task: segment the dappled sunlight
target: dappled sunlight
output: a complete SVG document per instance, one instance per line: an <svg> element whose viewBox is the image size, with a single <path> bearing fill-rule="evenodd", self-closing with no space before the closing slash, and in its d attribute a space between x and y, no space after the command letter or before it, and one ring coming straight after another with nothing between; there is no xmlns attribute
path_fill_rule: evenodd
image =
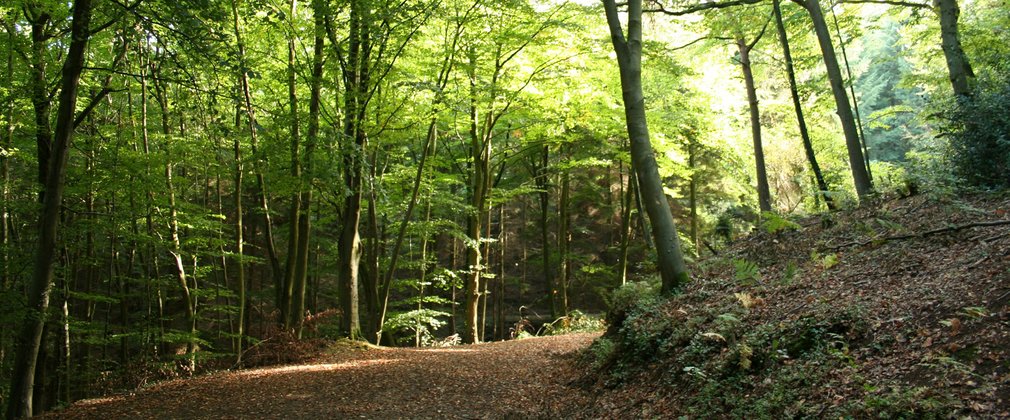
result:
<svg viewBox="0 0 1010 420"><path fill-rule="evenodd" d="M429 353L465 353L474 352L475 350L471 348L461 348L446 347L442 348L425 348L417 349L414 351Z"/></svg>
<svg viewBox="0 0 1010 420"><path fill-rule="evenodd" d="M271 376L277 374L319 372L348 370L371 367L381 365L394 364L402 362L402 359L377 359L375 360L357 360L339 363L335 363L304 365L287 366L281 367L251 370L236 373L237 376L245 377L249 378Z"/></svg>

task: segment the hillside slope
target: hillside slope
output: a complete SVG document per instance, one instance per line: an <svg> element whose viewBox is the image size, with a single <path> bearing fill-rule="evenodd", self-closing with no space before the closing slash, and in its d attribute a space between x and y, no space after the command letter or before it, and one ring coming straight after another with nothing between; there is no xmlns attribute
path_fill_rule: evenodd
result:
<svg viewBox="0 0 1010 420"><path fill-rule="evenodd" d="M669 300L657 298L647 287L626 287L617 293L607 333L586 352L569 383L582 395L549 410L571 417L633 417L674 416L748 418L871 416L934 417L967 416L987 418L1010 417L1010 198L988 195L955 200L931 200L922 196L870 204L854 210L792 224L772 221L769 231L756 233L697 265L683 294Z"/></svg>

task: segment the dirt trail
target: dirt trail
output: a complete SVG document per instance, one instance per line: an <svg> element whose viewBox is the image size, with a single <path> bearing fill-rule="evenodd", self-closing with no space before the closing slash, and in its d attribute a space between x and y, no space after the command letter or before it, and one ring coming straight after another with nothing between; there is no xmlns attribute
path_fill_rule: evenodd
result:
<svg viewBox="0 0 1010 420"><path fill-rule="evenodd" d="M202 418L296 418L300 419L371 418L465 418L542 417L543 401L564 397L567 390L558 382L563 356L587 346L598 334L576 334L465 346L419 349L388 348L344 351L325 357L313 364L256 369L216 374L162 383L134 394L78 402L62 412L51 413L52 417L78 419L163 418L191 419Z"/></svg>

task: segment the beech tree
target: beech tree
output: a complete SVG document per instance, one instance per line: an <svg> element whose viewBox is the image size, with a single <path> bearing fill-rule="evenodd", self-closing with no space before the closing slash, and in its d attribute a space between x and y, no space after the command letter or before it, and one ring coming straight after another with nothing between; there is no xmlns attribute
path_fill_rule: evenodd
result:
<svg viewBox="0 0 1010 420"><path fill-rule="evenodd" d="M69 48L61 70L61 80L56 124L52 132L52 143L45 145L51 149L40 153L48 156L39 162L46 161L42 212L38 218L39 236L28 297L30 308L28 319L22 325L18 338L18 347L6 418L32 417L33 413L32 399L33 395L35 372L53 284L58 234L60 225L60 213L63 197L70 145L74 137L74 125L81 73L85 67L87 46L93 30L91 26L92 5L90 0L78 0L73 3ZM36 9L32 12L38 21L49 12ZM36 122L48 126L49 120ZM45 21L38 23L44 27L38 30L45 30Z"/></svg>
<svg viewBox="0 0 1010 420"><path fill-rule="evenodd" d="M643 37L642 30L642 0L632 0L628 2L626 14L627 22L627 32L623 29L616 2L612 0L603 0L611 37L618 60L628 134L631 144L631 152L641 192L652 227L652 236L656 245L658 264L662 280L662 292L671 294L682 286L689 278L680 245L679 237L659 174L649 137L648 126L645 114L645 100L643 96L641 83L642 71L641 65Z"/></svg>

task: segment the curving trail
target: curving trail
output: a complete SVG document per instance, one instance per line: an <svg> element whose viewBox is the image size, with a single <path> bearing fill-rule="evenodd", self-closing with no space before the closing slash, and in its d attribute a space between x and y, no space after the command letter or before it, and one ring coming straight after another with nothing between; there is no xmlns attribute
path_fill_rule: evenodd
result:
<svg viewBox="0 0 1010 420"><path fill-rule="evenodd" d="M564 356L587 346L599 334L573 334L475 345L425 349L379 348L346 351L324 357L314 364L255 369L215 374L162 383L131 395L81 401L60 412L51 413L53 417L76 419L98 419L141 418L210 419L294 418L301 419L375 418L523 418L550 417L542 411L552 401L563 400L570 390L561 383Z"/></svg>

